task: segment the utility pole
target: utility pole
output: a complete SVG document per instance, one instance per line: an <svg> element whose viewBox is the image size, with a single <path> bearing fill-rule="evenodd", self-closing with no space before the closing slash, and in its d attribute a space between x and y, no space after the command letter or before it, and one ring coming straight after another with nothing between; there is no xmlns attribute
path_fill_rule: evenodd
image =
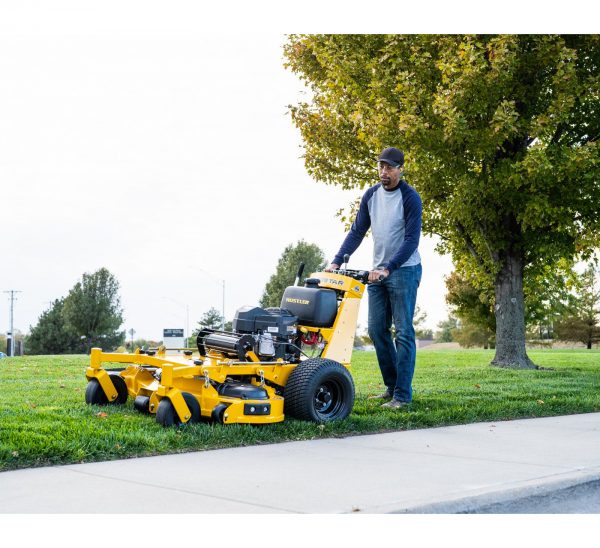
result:
<svg viewBox="0 0 600 548"><path fill-rule="evenodd" d="M14 326L14 307L15 293L19 293L22 291L16 290L8 290L3 293L10 293L10 333L8 333L7 342L8 357L12 357L15 355L14 350L15 345Z"/></svg>

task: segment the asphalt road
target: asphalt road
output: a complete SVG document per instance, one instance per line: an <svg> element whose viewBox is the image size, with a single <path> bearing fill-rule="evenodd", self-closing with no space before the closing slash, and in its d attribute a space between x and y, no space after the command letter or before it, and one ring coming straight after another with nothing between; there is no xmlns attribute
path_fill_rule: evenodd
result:
<svg viewBox="0 0 600 548"><path fill-rule="evenodd" d="M600 480L596 480L541 495L531 496L520 499L484 506L462 513L479 514L593 514L600 513Z"/></svg>

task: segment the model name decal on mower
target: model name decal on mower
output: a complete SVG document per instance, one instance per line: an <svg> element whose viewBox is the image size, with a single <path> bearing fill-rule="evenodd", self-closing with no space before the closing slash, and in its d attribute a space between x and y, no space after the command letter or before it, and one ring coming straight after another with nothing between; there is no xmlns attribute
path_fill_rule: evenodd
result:
<svg viewBox="0 0 600 548"><path fill-rule="evenodd" d="M310 302L309 300L294 298L286 298L286 302L290 302L291 303L307 305L311 303Z"/></svg>
<svg viewBox="0 0 600 548"><path fill-rule="evenodd" d="M341 280L331 279L325 278L321 278L321 281L324 283L328 283L334 285L343 285L345 281Z"/></svg>

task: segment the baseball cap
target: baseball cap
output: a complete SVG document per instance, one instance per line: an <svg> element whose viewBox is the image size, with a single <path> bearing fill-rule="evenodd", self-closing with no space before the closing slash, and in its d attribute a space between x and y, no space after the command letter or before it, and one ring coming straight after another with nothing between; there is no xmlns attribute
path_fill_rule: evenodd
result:
<svg viewBox="0 0 600 548"><path fill-rule="evenodd" d="M383 150L379 156L378 161L387 163L393 167L403 166L404 162L404 156L403 152L398 149L394 147L390 147Z"/></svg>

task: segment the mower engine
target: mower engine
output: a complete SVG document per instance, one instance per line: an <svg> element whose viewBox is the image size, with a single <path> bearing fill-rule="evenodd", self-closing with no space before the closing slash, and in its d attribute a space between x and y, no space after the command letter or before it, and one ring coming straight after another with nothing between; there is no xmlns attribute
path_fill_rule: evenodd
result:
<svg viewBox="0 0 600 548"><path fill-rule="evenodd" d="M233 322L233 332L225 332L206 329L200 331L197 338L197 344L201 356L205 356L208 352L212 350L241 361L245 361L247 353L251 351L262 361L275 361L279 359L290 362L298 362L300 357L300 349L298 345L298 317L292 314L289 310L277 308L263 308L251 306L246 306L237 310Z"/></svg>

